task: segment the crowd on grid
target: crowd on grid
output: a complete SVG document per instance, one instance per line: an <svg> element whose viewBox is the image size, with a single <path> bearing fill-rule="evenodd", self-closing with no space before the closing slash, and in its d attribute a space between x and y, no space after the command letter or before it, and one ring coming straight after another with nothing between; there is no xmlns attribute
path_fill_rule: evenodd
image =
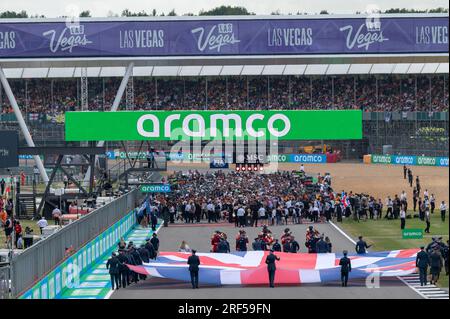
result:
<svg viewBox="0 0 450 319"><path fill-rule="evenodd" d="M405 228L407 218L417 217L426 223L425 232L430 233L431 217L439 209L442 221L445 222L447 207L444 200L438 204L435 195L426 189L422 192L419 176L416 176L413 192L412 203L404 189L399 195L389 196L384 200L371 195L344 191L336 192L331 187L332 176L328 174L318 174L316 180L305 175L303 165L300 171L280 172L268 174L233 172L226 173L221 171L202 173L191 171L185 174L178 172L168 178L176 181L179 187L175 186L172 195L157 195L149 201L149 211L165 218L170 222L200 223L206 221L210 223L224 222L234 223L236 227L259 226L257 224L276 225L300 224L305 221L314 222L324 222L334 219L338 222L342 222L343 218L352 218L356 220L378 219L383 218L401 221L401 229ZM406 169L405 179L413 180L411 169ZM144 217L144 210L140 210L140 218ZM415 216L408 214L408 206Z"/></svg>
<svg viewBox="0 0 450 319"><path fill-rule="evenodd" d="M366 111L448 111L448 76L420 76L372 76L300 77L294 76L272 77L233 77L207 78L137 78L133 80L133 109L159 109L163 110L186 109L206 109L215 110L238 109L362 109ZM81 91L79 79L30 79L26 80L11 80L12 88L20 107L27 113L41 113L56 115L67 111L80 110ZM108 110L111 106L120 83L121 78L88 78L88 110ZM6 96L3 92L0 101L0 113L8 113L13 111ZM125 109L125 93L122 101Z"/></svg>
<svg viewBox="0 0 450 319"><path fill-rule="evenodd" d="M197 223L206 220L210 223L225 221L233 223L238 227L255 226L262 223L269 225L286 225L290 223L301 224L304 218L314 222L331 219L335 200L340 201L341 193L336 197L331 188L331 176L327 174L317 176L317 181L313 183L312 178L305 175L303 171L293 172L280 172L268 174L233 172L226 173L222 171L202 173L191 171L185 174L178 172L168 178L175 179L178 186L175 185L171 195L156 195L151 198L149 211L158 213L171 222L179 221L187 223Z"/></svg>

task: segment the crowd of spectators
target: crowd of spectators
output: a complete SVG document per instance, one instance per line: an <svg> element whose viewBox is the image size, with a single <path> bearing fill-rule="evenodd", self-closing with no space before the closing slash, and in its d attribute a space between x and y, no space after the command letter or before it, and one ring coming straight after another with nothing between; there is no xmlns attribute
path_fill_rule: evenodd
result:
<svg viewBox="0 0 450 319"><path fill-rule="evenodd" d="M127 105L133 109L156 110L207 109L211 110L244 109L362 109L366 111L424 111L429 112L448 111L448 76L413 75L409 76L379 75L381 76L344 76L308 77L304 76L216 77L201 78L187 77L150 78L136 77L133 81L133 102ZM81 110L81 90L80 79L29 79L27 80L11 80L11 86L20 107L27 113L43 113L55 116L66 111ZM122 78L88 78L88 110L108 110L111 106ZM7 96L3 91L0 97L0 113L12 112ZM126 94L124 94L121 108L126 109Z"/></svg>

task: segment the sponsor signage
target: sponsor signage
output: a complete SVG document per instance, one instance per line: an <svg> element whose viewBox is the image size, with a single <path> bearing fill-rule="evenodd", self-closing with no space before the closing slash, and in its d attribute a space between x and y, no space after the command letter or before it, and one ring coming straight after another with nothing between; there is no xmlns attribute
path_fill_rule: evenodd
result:
<svg viewBox="0 0 450 319"><path fill-rule="evenodd" d="M267 162L272 162L285 163L290 162L291 158L291 155L289 154L269 154L267 157Z"/></svg>
<svg viewBox="0 0 450 319"><path fill-rule="evenodd" d="M225 158L221 157L223 158L213 158L210 163L210 168L213 169L227 169L229 168L229 164L226 160L225 162Z"/></svg>
<svg viewBox="0 0 450 319"><path fill-rule="evenodd" d="M290 162L297 163L325 163L327 162L327 158L325 154L291 154L290 156L289 154L290 160Z"/></svg>
<svg viewBox="0 0 450 319"><path fill-rule="evenodd" d="M0 58L74 57L161 56L259 55L342 54L381 54L448 53L448 14L428 15L392 17L387 15L368 17L361 15L350 17L306 17L302 18L290 17L267 19L225 19L221 16L210 19L201 19L197 18L156 20L152 18L127 19L111 21L88 19L68 23L64 20L58 21L45 21L41 19L30 22L0 22Z"/></svg>
<svg viewBox="0 0 450 319"><path fill-rule="evenodd" d="M4 168L19 167L18 144L19 139L17 131L6 131L2 130L0 133L0 168Z"/></svg>
<svg viewBox="0 0 450 319"><path fill-rule="evenodd" d="M66 118L65 131L66 141L94 141L101 140L110 141L133 140L211 140L215 139L222 140L272 139L287 140L329 140L362 139L362 112L358 110L334 111L247 111L182 111L176 112L156 111L82 112L66 112ZM318 128L317 123L326 123L326 129Z"/></svg>
<svg viewBox="0 0 450 319"><path fill-rule="evenodd" d="M392 164L410 165L415 165L416 163L416 156L393 156Z"/></svg>
<svg viewBox="0 0 450 319"><path fill-rule="evenodd" d="M140 191L143 193L166 193L171 192L171 188L170 184L146 184L140 186Z"/></svg>
<svg viewBox="0 0 450 319"><path fill-rule="evenodd" d="M437 162L437 158L436 157L418 156L417 159L417 165L424 166L436 166Z"/></svg>
<svg viewBox="0 0 450 319"><path fill-rule="evenodd" d="M371 159L373 164L388 164L403 165L426 166L439 166L448 167L449 159L448 157L439 157L417 156L408 156L386 155L371 155Z"/></svg>
<svg viewBox="0 0 450 319"><path fill-rule="evenodd" d="M391 164L392 157L388 155L372 155L371 157L372 163L377 164Z"/></svg>
<svg viewBox="0 0 450 319"><path fill-rule="evenodd" d="M403 229L402 232L402 238L405 239L422 239L423 237L423 230L421 229Z"/></svg>
<svg viewBox="0 0 450 319"><path fill-rule="evenodd" d="M442 166L447 167L449 166L449 158L447 157L437 157L436 165L438 166Z"/></svg>

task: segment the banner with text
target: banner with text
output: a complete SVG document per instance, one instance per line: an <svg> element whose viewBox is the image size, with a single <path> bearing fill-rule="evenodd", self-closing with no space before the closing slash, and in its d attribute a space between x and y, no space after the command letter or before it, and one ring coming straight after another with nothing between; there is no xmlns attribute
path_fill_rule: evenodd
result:
<svg viewBox="0 0 450 319"><path fill-rule="evenodd" d="M351 17L316 17L268 19L195 19L159 20L143 18L139 21L128 19L110 21L90 19L66 23L65 21L53 22L38 20L31 22L0 22L0 58L41 57L48 58L57 57L177 56L233 55L342 54L363 54L448 53L448 14L398 17L376 16L367 18L363 15Z"/></svg>
<svg viewBox="0 0 450 319"><path fill-rule="evenodd" d="M67 141L85 141L158 140L235 140L270 140L274 139L285 140L346 140L362 138L362 112L358 110L334 111L263 111L248 110L244 111L152 111L88 112L66 112L65 135Z"/></svg>
<svg viewBox="0 0 450 319"><path fill-rule="evenodd" d="M449 167L449 157L434 157L426 156L394 155L381 155L371 154L371 162L374 164L387 164L402 165L425 166L438 166Z"/></svg>

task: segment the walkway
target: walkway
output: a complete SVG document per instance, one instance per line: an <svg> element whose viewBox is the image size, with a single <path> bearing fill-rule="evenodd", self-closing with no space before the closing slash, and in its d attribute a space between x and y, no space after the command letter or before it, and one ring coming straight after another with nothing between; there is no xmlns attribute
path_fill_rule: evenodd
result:
<svg viewBox="0 0 450 319"><path fill-rule="evenodd" d="M79 284L72 288L68 288L64 289L59 299L107 299L112 294L109 271L106 268L106 263L110 256L113 250L110 251L103 256L100 261L93 266L81 276ZM153 232L150 228L144 228L140 226L136 226L125 239L127 242L132 241L138 245L145 242L145 239L152 236ZM162 224L158 224L156 233L160 228ZM117 251L116 247L113 249Z"/></svg>

